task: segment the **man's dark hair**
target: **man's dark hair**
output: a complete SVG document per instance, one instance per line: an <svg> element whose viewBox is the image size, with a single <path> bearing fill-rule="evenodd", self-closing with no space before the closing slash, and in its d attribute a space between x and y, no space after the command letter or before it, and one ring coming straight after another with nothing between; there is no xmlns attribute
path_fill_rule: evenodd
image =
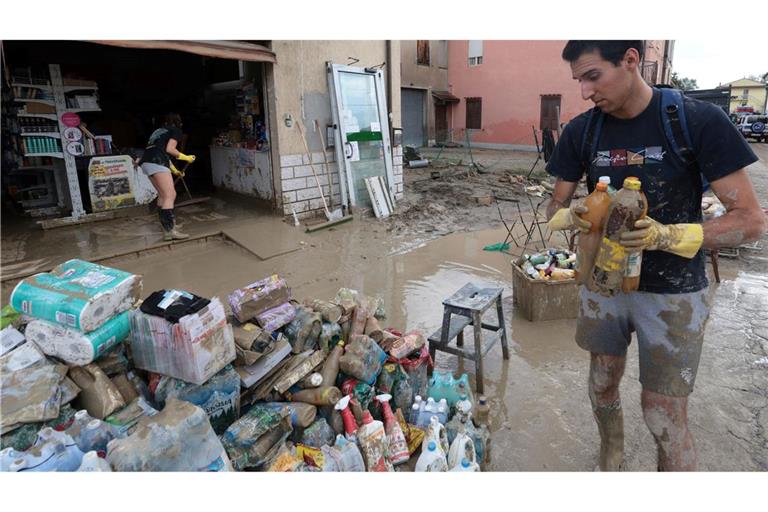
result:
<svg viewBox="0 0 768 512"><path fill-rule="evenodd" d="M163 123L166 128L172 127L181 128L182 124L182 120L180 115L176 113L167 113L164 117L164 123Z"/></svg>
<svg viewBox="0 0 768 512"><path fill-rule="evenodd" d="M638 51L641 62L644 56L644 41L640 40L636 41L612 40L570 40L563 49L562 58L571 63L575 62L579 57L585 53L596 51L600 54L603 59L611 62L614 66L618 66L629 48L634 48Z"/></svg>

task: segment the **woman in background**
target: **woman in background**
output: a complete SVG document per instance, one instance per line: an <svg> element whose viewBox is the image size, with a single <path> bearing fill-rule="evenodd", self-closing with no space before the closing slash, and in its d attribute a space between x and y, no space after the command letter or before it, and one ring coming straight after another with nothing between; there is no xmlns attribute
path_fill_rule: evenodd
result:
<svg viewBox="0 0 768 512"><path fill-rule="evenodd" d="M178 172L173 165L171 158L177 159L192 163L195 159L195 155L185 155L176 148L182 138L182 124L181 117L174 113L170 113L165 116L163 126L157 129L151 134L143 155L139 161L140 168L149 178L158 194L157 202L160 221L164 234L164 240L168 241L186 239L189 235L179 232L176 227L174 208L176 194L172 171Z"/></svg>

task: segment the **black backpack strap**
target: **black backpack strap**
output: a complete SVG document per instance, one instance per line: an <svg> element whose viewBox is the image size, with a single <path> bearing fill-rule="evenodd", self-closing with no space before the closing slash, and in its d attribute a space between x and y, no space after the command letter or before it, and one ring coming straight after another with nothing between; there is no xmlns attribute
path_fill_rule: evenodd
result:
<svg viewBox="0 0 768 512"><path fill-rule="evenodd" d="M665 88L660 90L661 94L660 105L662 123L667 140L676 157L688 168L692 169L696 167L696 161L685 115L683 94L680 90Z"/></svg>
<svg viewBox="0 0 768 512"><path fill-rule="evenodd" d="M589 185L589 172L597 150L600 135L604 119L604 114L599 108L595 107L589 111L582 137L580 156L583 169Z"/></svg>

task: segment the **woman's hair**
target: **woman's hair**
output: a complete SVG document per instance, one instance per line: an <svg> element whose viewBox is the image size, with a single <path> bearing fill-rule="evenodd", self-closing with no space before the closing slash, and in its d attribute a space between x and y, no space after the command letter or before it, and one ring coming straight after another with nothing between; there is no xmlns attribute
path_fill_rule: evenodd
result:
<svg viewBox="0 0 768 512"><path fill-rule="evenodd" d="M182 124L182 120L180 115L176 113L167 113L164 118L163 125L166 127L172 127L181 128Z"/></svg>

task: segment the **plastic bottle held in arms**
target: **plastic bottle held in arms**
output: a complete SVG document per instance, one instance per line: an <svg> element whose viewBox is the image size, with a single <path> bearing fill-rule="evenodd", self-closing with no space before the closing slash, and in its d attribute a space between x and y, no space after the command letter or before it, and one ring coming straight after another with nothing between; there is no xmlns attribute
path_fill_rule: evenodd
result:
<svg viewBox="0 0 768 512"><path fill-rule="evenodd" d="M611 205L611 198L607 191L606 183L598 182L593 192L587 196L583 204L589 211L579 216L583 219L589 221L592 225L588 233L579 232L578 239L577 264L576 279L578 284L584 284L590 276L597 252L601 243L603 227Z"/></svg>
<svg viewBox="0 0 768 512"><path fill-rule="evenodd" d="M622 282L622 292L627 293L638 290L639 286L642 261L642 250L637 251L627 251L627 259L624 276ZM644 218L647 214L648 207L647 198L641 189L640 194L642 199L644 208L642 213L640 219Z"/></svg>
<svg viewBox="0 0 768 512"><path fill-rule="evenodd" d="M633 230L635 222L642 216L645 210L644 200L640 192L641 182L635 177L629 177L624 180L623 188L617 192L613 199L603 232L601 244L595 260L591 278L587 281L587 285L590 290L606 296L612 296L621 290L626 264L626 251L619 241L622 234L627 231Z"/></svg>

